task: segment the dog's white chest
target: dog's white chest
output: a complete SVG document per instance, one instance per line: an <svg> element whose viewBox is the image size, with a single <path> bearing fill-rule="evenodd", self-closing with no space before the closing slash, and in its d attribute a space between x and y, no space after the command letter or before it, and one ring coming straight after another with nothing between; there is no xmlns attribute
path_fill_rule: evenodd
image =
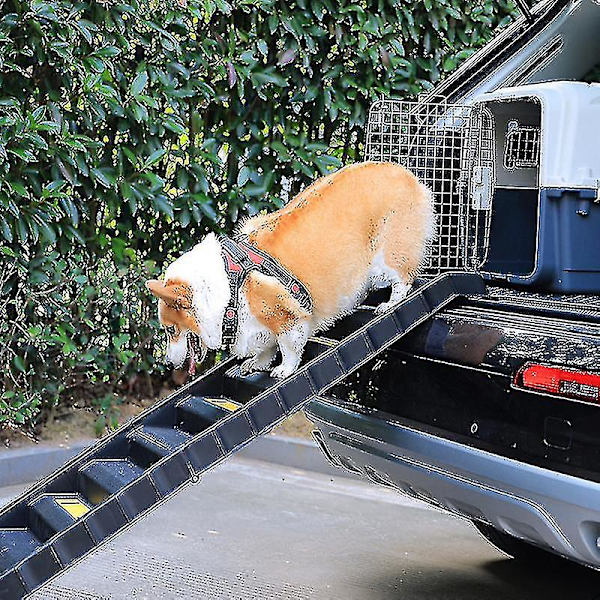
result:
<svg viewBox="0 0 600 600"><path fill-rule="evenodd" d="M232 348L234 354L239 357L248 357L256 354L275 343L275 337L271 331L260 323L254 316L249 309L247 301L242 297L240 298L238 328L236 341Z"/></svg>

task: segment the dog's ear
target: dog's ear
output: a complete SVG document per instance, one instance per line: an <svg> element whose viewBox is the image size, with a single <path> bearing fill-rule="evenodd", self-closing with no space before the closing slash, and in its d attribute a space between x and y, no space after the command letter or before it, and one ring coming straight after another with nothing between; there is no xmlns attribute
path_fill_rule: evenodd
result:
<svg viewBox="0 0 600 600"><path fill-rule="evenodd" d="M165 282L158 280L147 280L146 285L152 294L163 300L167 304L176 308L190 309L192 305L192 291L188 284L180 283L173 283L165 284Z"/></svg>

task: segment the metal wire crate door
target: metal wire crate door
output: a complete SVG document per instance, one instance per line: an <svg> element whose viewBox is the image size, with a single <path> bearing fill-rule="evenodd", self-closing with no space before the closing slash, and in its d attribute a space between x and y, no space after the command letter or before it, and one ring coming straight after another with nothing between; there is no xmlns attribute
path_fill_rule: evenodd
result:
<svg viewBox="0 0 600 600"><path fill-rule="evenodd" d="M437 235L428 249L423 274L432 276L448 270L478 270L485 261L488 249L491 202L494 185L494 173L495 147L492 115L485 108L441 103L422 103L399 100L381 100L372 105L368 119L365 160L397 162L412 172L433 191L437 218Z"/></svg>

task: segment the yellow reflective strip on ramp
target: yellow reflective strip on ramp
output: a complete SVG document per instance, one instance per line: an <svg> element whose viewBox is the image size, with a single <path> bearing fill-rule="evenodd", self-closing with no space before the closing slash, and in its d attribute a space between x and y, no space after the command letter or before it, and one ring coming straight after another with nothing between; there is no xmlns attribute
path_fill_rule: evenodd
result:
<svg viewBox="0 0 600 600"><path fill-rule="evenodd" d="M206 401L211 404L217 406L226 410L232 412L240 408L241 405L232 401L224 399L214 398L205 398Z"/></svg>
<svg viewBox="0 0 600 600"><path fill-rule="evenodd" d="M85 515L90 509L84 504L79 500L75 498L57 498L56 503L75 519L77 519Z"/></svg>

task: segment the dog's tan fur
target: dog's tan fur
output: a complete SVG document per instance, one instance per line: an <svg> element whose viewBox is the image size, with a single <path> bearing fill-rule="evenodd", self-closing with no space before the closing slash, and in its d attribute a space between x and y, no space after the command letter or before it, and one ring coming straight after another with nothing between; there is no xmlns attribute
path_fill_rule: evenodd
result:
<svg viewBox="0 0 600 600"><path fill-rule="evenodd" d="M199 335L200 331L196 320L190 310L185 308L181 308L175 305L171 305L161 299L159 302L159 316L161 323L166 326L171 326L175 327L175 332L172 337L175 341L179 339L179 335L183 331L189 330Z"/></svg>
<svg viewBox="0 0 600 600"><path fill-rule="evenodd" d="M411 283L422 260L425 240L431 236L432 208L429 193L410 172L395 164L368 162L350 166L318 180L301 193L285 207L273 213L249 219L242 228L251 242L274 257L308 287L313 300L312 322L317 323L328 322L337 316L341 297L352 295L364 280L375 253L382 249L386 265L397 271L406 282ZM269 285L249 284L245 290L254 316L276 333L290 327L300 317L298 304L282 288L277 295Z"/></svg>
<svg viewBox="0 0 600 600"><path fill-rule="evenodd" d="M193 292L188 283L175 279L170 279L164 282L157 280L149 280L146 285L152 293L159 298L159 319L164 327L173 327L176 331L169 336L171 340L178 341L181 333L188 330L193 332L199 335L200 333L197 321L191 309Z"/></svg>
<svg viewBox="0 0 600 600"><path fill-rule="evenodd" d="M280 282L255 271L249 274L244 284L243 291L247 298L250 310L259 322L276 335L278 335L295 324L300 319L311 316L300 306L299 302L290 296L286 289Z"/></svg>

